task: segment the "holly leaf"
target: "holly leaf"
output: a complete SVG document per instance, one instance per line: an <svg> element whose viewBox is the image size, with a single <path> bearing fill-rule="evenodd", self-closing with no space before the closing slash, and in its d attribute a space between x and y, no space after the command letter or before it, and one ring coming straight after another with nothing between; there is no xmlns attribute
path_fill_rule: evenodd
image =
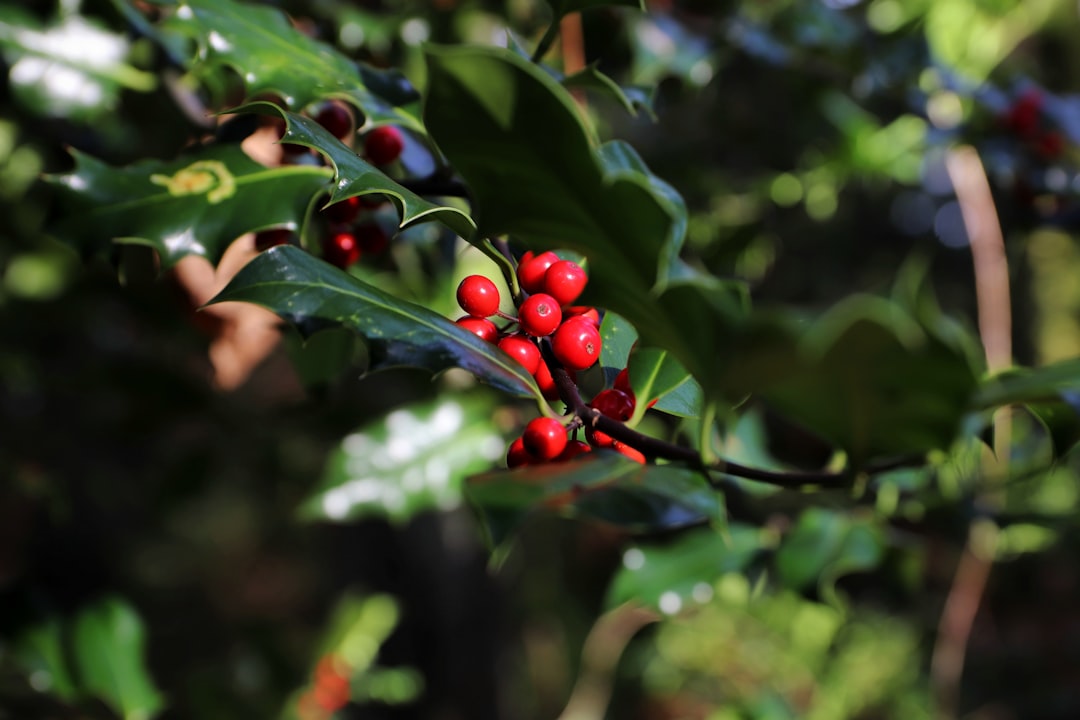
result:
<svg viewBox="0 0 1080 720"><path fill-rule="evenodd" d="M279 246L262 253L246 265L209 304L231 301L251 302L266 307L294 325L305 336L328 327L344 326L357 332L368 343L371 370L399 366L423 368L435 373L454 367L463 368L497 389L515 396L542 399L533 379L520 365L502 351L442 316L422 306L394 297L295 247Z"/></svg>
<svg viewBox="0 0 1080 720"><path fill-rule="evenodd" d="M973 407L980 409L990 409L1012 404L1048 402L1060 402L1064 393L1080 393L1080 359L1071 359L1037 368L1015 368L1002 372L983 381L973 399Z"/></svg>
<svg viewBox="0 0 1080 720"><path fill-rule="evenodd" d="M372 91L378 84L368 85L372 75L363 73L357 64L331 46L311 38L293 26L281 11L269 7L226 0L184 0L169 21L171 29L192 39L198 47L196 68L205 69L231 68L245 81L248 97L269 93L279 94L289 108L301 109L313 102L329 97L341 98L355 105L372 125L398 124L423 133L423 128L414 112L393 104L410 96L387 92L385 97Z"/></svg>
<svg viewBox="0 0 1080 720"><path fill-rule="evenodd" d="M674 465L643 465L630 460L615 452L603 450L567 462L528 466L504 471L494 471L469 478L466 484L466 497L482 514L493 544L500 544L529 512L545 508L557 511L569 517L583 517L611 524L631 533L644 533L675 529L706 522L724 522L724 507L720 497L697 472Z"/></svg>
<svg viewBox="0 0 1080 720"><path fill-rule="evenodd" d="M885 542L881 530L868 521L821 508L811 508L801 514L795 526L784 538L775 556L775 562L780 578L793 589L804 589L815 584L827 596L835 600L835 582L842 576L856 572L871 570L880 563L884 555Z"/></svg>
<svg viewBox="0 0 1080 720"><path fill-rule="evenodd" d="M400 523L423 511L454 508L461 503L463 478L486 469L505 454L506 441L493 427L491 419L494 405L489 396L445 396L436 401L399 409L347 436L330 455L319 489L301 505L299 512L304 519L342 522L365 516L381 517Z"/></svg>
<svg viewBox="0 0 1080 720"><path fill-rule="evenodd" d="M279 116L286 121L286 130L281 141L315 149L327 157L334 169L334 179L327 205L333 204L357 195L380 194L389 198L398 209L401 229L426 221L439 220L464 239L471 239L476 228L468 214L457 208L440 205L425 199L396 182L376 167L367 162L310 117L286 111L271 103L255 102L237 108L229 112L249 112Z"/></svg>
<svg viewBox="0 0 1080 720"><path fill-rule="evenodd" d="M569 89L582 89L596 92L614 99L632 116L637 117L642 110L655 122L657 118L654 107L652 93L646 88L634 86L623 87L608 75L600 71L595 65L590 65L578 72L561 79L562 84Z"/></svg>
<svg viewBox="0 0 1080 720"><path fill-rule="evenodd" d="M682 417L700 416L702 401L701 387L678 361L668 352L659 348L641 347L631 353L628 366L630 384L637 400L634 415L628 423L632 425L640 421L653 398L658 401L651 408Z"/></svg>
<svg viewBox="0 0 1080 720"><path fill-rule="evenodd" d="M203 256L216 265L230 243L243 233L271 227L299 228L314 194L325 190L332 174L329 169L302 165L269 168L252 160L237 145L214 145L174 161L146 160L124 168L115 168L77 151L73 151L76 167L71 173L46 178L57 190L57 218L48 231L88 255L105 250L112 241L150 246L157 250L166 268L187 255Z"/></svg>
<svg viewBox="0 0 1080 720"><path fill-rule="evenodd" d="M140 720L154 716L164 705L162 697L145 668L143 655L144 633L142 622L134 610L120 598L110 597L80 611L75 621L74 630L73 655L81 683L85 690L104 700L127 720Z"/></svg>

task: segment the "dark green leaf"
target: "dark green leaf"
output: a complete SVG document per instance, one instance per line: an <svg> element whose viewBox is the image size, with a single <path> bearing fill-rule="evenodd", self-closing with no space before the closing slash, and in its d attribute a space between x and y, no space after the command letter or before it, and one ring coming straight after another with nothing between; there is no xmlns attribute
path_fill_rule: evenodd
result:
<svg viewBox="0 0 1080 720"><path fill-rule="evenodd" d="M75 621L73 650L81 685L89 692L104 700L127 719L136 720L152 717L163 707L163 701L145 667L143 656L144 632L141 620L130 606L118 598L107 598L80 612Z"/></svg>
<svg viewBox="0 0 1080 720"><path fill-rule="evenodd" d="M623 6L636 8L643 11L645 10L644 0L547 0L558 18L573 12L580 11L598 7L609 6Z"/></svg>
<svg viewBox="0 0 1080 720"><path fill-rule="evenodd" d="M199 48L199 65L209 68L230 67L244 79L249 97L272 93L281 95L288 107L299 110L317 100L332 96L348 100L358 107L372 124L397 124L422 132L423 128L414 114L377 95L367 86L356 64L331 46L313 39L294 27L282 12L274 8L225 0L185 0L171 20L171 27L195 41ZM396 91L387 94L394 101L406 99Z"/></svg>
<svg viewBox="0 0 1080 720"><path fill-rule="evenodd" d="M989 409L1011 404L1060 401L1063 392L1080 392L1080 359L1071 359L1038 368L1017 368L1003 372L983 381L973 399L973 407L980 409Z"/></svg>
<svg viewBox="0 0 1080 720"><path fill-rule="evenodd" d="M305 336L325 327L343 326L354 330L368 341L371 370L394 366L410 366L440 372L451 367L462 367L497 389L519 397L541 397L534 381L520 365L496 347L431 310L392 296L294 247L281 245L261 254L244 267L212 302L241 301L263 305L295 325Z"/></svg>
<svg viewBox="0 0 1080 720"><path fill-rule="evenodd" d="M468 184L475 200L475 218L482 236L510 234L535 249L564 247L584 254L589 260L590 282L582 301L616 311L636 327L648 344L670 350L704 386L714 376L717 360L731 353L734 320L745 310L745 297L720 280L698 277L671 284L669 273L681 239L681 204L673 198L668 186L642 170L640 160L624 144L608 144L602 151L583 124L567 90L538 68L508 50L486 47L430 48L428 54L429 82L424 117L433 138Z"/></svg>
<svg viewBox="0 0 1080 720"><path fill-rule="evenodd" d="M775 557L776 566L782 580L795 589L804 589L816 583L827 594L832 593L832 584L843 575L876 567L882 559L884 542L880 529L868 522L826 509L812 508L803 512L794 528L786 535Z"/></svg>
<svg viewBox="0 0 1080 720"><path fill-rule="evenodd" d="M326 189L332 172L327 168L300 165L272 168L257 164L234 144L206 147L197 153L171 162L146 160L124 168L114 168L80 152L73 152L77 167L71 173L47 178L57 189L58 220L49 228L53 234L88 254L98 253L114 241L149 245L159 252L163 264L168 267L186 255L200 255L217 264L228 245L243 233L276 226L300 228L313 195Z"/></svg>
<svg viewBox="0 0 1080 720"><path fill-rule="evenodd" d="M665 350L644 347L634 349L629 358L629 379L637 401L631 424L638 422L648 407L650 400L659 399L653 408L681 416L698 416L701 411L701 388L681 364Z"/></svg>
<svg viewBox="0 0 1080 720"><path fill-rule="evenodd" d="M41 622L25 629L19 633L14 642L14 657L26 675L35 677L35 687L56 695L66 700L77 698L78 690L71 676L64 654L63 632L60 621L56 618L49 618Z"/></svg>
<svg viewBox="0 0 1080 720"><path fill-rule="evenodd" d="M1066 391L1062 394L1067 400L1056 402L1031 403L1027 405L1028 409L1039 419L1046 428L1050 436L1056 457L1062 457L1072 449L1080 440L1080 399L1075 392Z"/></svg>
<svg viewBox="0 0 1080 720"><path fill-rule="evenodd" d="M714 583L725 574L741 571L764 546L761 529L741 524L731 524L723 533L710 528L690 531L669 544L636 546L628 548L623 555L623 562L609 588L606 603L611 608L628 601L640 602L658 608L662 596L673 592L686 606L689 600L706 601L712 597Z"/></svg>
<svg viewBox="0 0 1080 720"><path fill-rule="evenodd" d="M455 508L462 500L462 484L465 477L488 468L505 454L506 441L493 427L491 419L494 406L488 397L475 394L468 397L444 396L436 402L400 409L346 437L330 457L319 490L301 506L302 517L340 522L363 516L385 517L395 521L403 521L424 510Z"/></svg>
<svg viewBox="0 0 1080 720"><path fill-rule="evenodd" d="M421 222L436 220L441 221L462 237L470 240L474 231L473 222L465 212L457 208L439 205L425 199L403 187L377 168L363 160L351 149L309 117L285 111L270 103L256 102L237 108L231 112L252 112L279 116L286 120L287 129L281 141L313 148L326 155L336 171L330 199L331 204L352 196L368 194L384 194L396 204L401 218L400 227L405 228Z"/></svg>
<svg viewBox="0 0 1080 720"><path fill-rule="evenodd" d="M630 323L616 313L610 311L605 313L600 328L602 343L601 354L599 362L604 372L606 385L611 386L619 372L626 367L631 350L638 339L637 331Z"/></svg>
<svg viewBox="0 0 1080 720"><path fill-rule="evenodd" d="M656 117L653 105L653 98L648 90L638 87L621 87L609 76L599 71L595 65L590 65L582 70L561 80L564 86L571 89L582 89L599 92L612 97L631 115L637 116L640 111L644 111L655 121Z"/></svg>

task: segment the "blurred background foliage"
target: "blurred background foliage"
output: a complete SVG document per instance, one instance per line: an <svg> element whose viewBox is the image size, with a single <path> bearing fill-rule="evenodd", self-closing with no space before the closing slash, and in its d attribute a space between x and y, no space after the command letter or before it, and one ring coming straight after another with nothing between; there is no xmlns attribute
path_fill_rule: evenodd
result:
<svg viewBox="0 0 1080 720"><path fill-rule="evenodd" d="M53 200L38 176L70 170L69 147L119 165L147 157L165 160L216 130L207 113L230 104L236 78L188 72L184 44L155 37L153 3L0 3L0 518L0 717L325 717L329 689L346 682L340 717L742 719L932 717L941 710L932 663L940 619L970 524L987 514L972 489L987 450L976 438L960 445L936 474L898 470L879 486L873 505L851 512L844 494L822 493L819 508L799 515L800 493L775 492L778 511L755 526L733 523L724 534L634 539L597 522L530 515L513 543L490 558L460 491L463 476L489 466L526 411L476 392L463 377L396 370L358 379L364 349L332 332L303 345L292 334L238 383L223 388L210 355L228 320L201 312L174 274L158 278L149 250L127 246L86 262L44 232ZM1080 65L1077 6L1063 0L783 0L719 3L703 0L651 0L648 13L601 7L582 16L584 58L629 89L658 85L647 112L630 115L612 99L589 96L588 108L605 136L628 139L689 204L688 258L719 275L750 278L756 304L821 309L855 292L889 293L900 266L913 257L925 266L944 310L970 329L976 324L974 280L964 221L945 164L947 149L960 142L976 146L992 185L1012 273L1015 360L1033 366L1080 355L1079 209ZM954 714L979 719L1075 718L1080 711L1080 590L1075 395L1016 413L1009 483L998 492L992 574L970 637ZM304 31L375 67L398 67L423 89L422 43L536 44L551 15L540 0L296 0L275 3ZM451 306L452 287L479 262L428 225L399 235L390 256L355 271L440 310ZM416 462L392 468L391 482L348 485L350 450L410 435L420 423L457 427L466 453L442 473ZM821 462L816 442L755 409L721 438L731 458L762 466Z"/></svg>

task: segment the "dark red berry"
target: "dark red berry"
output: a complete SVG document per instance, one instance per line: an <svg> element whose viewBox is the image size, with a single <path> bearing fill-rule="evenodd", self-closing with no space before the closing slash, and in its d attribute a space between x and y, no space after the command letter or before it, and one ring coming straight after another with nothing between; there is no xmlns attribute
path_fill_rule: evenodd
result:
<svg viewBox="0 0 1080 720"><path fill-rule="evenodd" d="M541 358L537 370L532 374L543 397L548 400L558 400L560 397L559 392L547 363Z"/></svg>
<svg viewBox="0 0 1080 720"><path fill-rule="evenodd" d="M381 126L370 131L365 138L364 152L368 160L372 163L380 166L387 165L398 159L404 147L404 140L400 130L392 126Z"/></svg>
<svg viewBox="0 0 1080 720"><path fill-rule="evenodd" d="M500 303L500 294L494 283L488 278L482 275L469 275L462 280L457 289L456 298L460 307L471 316L485 318L493 315L498 311Z"/></svg>
<svg viewBox="0 0 1080 720"><path fill-rule="evenodd" d="M389 237L377 223L364 223L359 225L354 229L354 233L363 252L375 255L385 252L389 244Z"/></svg>
<svg viewBox="0 0 1080 720"><path fill-rule="evenodd" d="M506 461L508 469L527 465L533 462L533 458L525 448L523 438L518 436L510 445L507 452Z"/></svg>
<svg viewBox="0 0 1080 720"><path fill-rule="evenodd" d="M361 250L354 235L350 232L340 232L333 234L327 238L323 245L324 259L338 267L344 269L356 263L361 258Z"/></svg>
<svg viewBox="0 0 1080 720"><path fill-rule="evenodd" d="M557 459L560 462L569 460L582 454L587 453L592 451L592 447L586 443L579 440L570 440L562 452Z"/></svg>
<svg viewBox="0 0 1080 720"><path fill-rule="evenodd" d="M531 456L537 460L546 461L554 459L565 449L567 442L566 428L556 419L548 417L539 417L532 420L527 424L522 437L524 447Z"/></svg>
<svg viewBox="0 0 1080 720"><path fill-rule="evenodd" d="M1018 136L1028 138L1032 137L1036 134L1043 105L1043 97L1040 91L1036 89L1029 89L1020 96L1009 110L1006 116L1005 121L1010 130Z"/></svg>
<svg viewBox="0 0 1080 720"><path fill-rule="evenodd" d="M585 306L570 306L564 309L564 318L575 317L580 317L588 320L599 328L601 321L599 313L595 307Z"/></svg>
<svg viewBox="0 0 1080 720"><path fill-rule="evenodd" d="M521 286L526 292L535 293L543 291L545 275L548 269L559 260L558 256L553 252L548 251L534 256L530 253L526 253L519 263L517 270L518 279Z"/></svg>
<svg viewBox="0 0 1080 720"><path fill-rule="evenodd" d="M337 138L344 139L350 135L354 128L352 114L342 103L331 101L322 106L314 118L316 122Z"/></svg>
<svg viewBox="0 0 1080 720"><path fill-rule="evenodd" d="M331 223L344 224L351 223L359 215L361 202L359 196L353 196L341 201L333 204L323 209L322 213Z"/></svg>
<svg viewBox="0 0 1080 720"><path fill-rule="evenodd" d="M542 360L539 350L535 344L522 334L513 334L501 338L498 342L498 347L508 354L522 365L525 370L531 375L535 375L540 367Z"/></svg>
<svg viewBox="0 0 1080 720"><path fill-rule="evenodd" d="M602 391L596 395L590 405L605 416L624 422L630 419L633 415L635 407L635 401L631 396L621 390L612 388Z"/></svg>
<svg viewBox="0 0 1080 720"><path fill-rule="evenodd" d="M519 309L518 320L522 330L526 333L535 337L543 337L549 335L559 327L562 319L561 309L557 301L549 295L542 293L538 293L531 296L523 302Z"/></svg>
<svg viewBox="0 0 1080 720"><path fill-rule="evenodd" d="M586 319L578 317L569 319L558 327L552 339L552 350L558 360L569 370L584 370L592 366L599 358L602 346L601 336L596 326ZM539 294L531 297L540 297Z"/></svg>
<svg viewBox="0 0 1080 720"><path fill-rule="evenodd" d="M586 285L588 279L584 270L575 262L568 260L561 260L552 264L545 273L543 287L544 292L556 298L560 305L568 305L576 300L580 296Z"/></svg>
<svg viewBox="0 0 1080 720"><path fill-rule="evenodd" d="M1064 139L1060 133L1053 131L1048 131L1039 135L1035 143L1036 152L1045 160L1056 160L1062 155L1065 145Z"/></svg>
<svg viewBox="0 0 1080 720"><path fill-rule="evenodd" d="M498 330L494 324L489 320L482 318L477 318L470 316L464 316L456 321L457 324L475 334L483 340L494 343L498 338Z"/></svg>
<svg viewBox="0 0 1080 720"><path fill-rule="evenodd" d="M293 237L293 231L285 228L277 228L273 229L265 230L256 233L254 240L255 249L260 252L275 246L280 245L289 244Z"/></svg>
<svg viewBox="0 0 1080 720"><path fill-rule="evenodd" d="M618 452L631 459L641 464L645 464L646 460L645 456L639 450L619 441L614 441L611 447Z"/></svg>
<svg viewBox="0 0 1080 720"><path fill-rule="evenodd" d="M633 397L634 394L630 385L628 368L623 368L616 376L614 380L613 387Z"/></svg>

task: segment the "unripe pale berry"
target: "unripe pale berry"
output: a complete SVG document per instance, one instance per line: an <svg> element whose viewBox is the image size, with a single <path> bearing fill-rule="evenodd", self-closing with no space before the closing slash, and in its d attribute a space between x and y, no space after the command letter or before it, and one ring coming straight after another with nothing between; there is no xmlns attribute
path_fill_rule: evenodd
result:
<svg viewBox="0 0 1080 720"><path fill-rule="evenodd" d="M498 330L495 325L491 321L484 318L478 318L470 316L465 316L456 320L456 324L472 332L485 341L494 343L498 338Z"/></svg>
<svg viewBox="0 0 1080 720"><path fill-rule="evenodd" d="M546 461L554 459L565 449L567 442L566 428L558 420L548 417L539 417L530 421L526 426L522 437L524 447L532 457L538 460Z"/></svg>
<svg viewBox="0 0 1080 720"><path fill-rule="evenodd" d="M592 366L599 358L602 346L601 336L598 329L588 320L580 317L570 319L560 325L555 332L552 342L552 350L556 357L568 370L584 370Z"/></svg>
<svg viewBox="0 0 1080 720"><path fill-rule="evenodd" d="M381 126L370 131L365 137L364 153L370 162L380 166L389 164L398 159L404 147L404 140L400 130L392 126Z"/></svg>
<svg viewBox="0 0 1080 720"><path fill-rule="evenodd" d="M518 264L517 273L520 285L526 291L530 293L542 292L547 270L560 259L554 252L548 251L534 256L531 252L527 252Z"/></svg>
<svg viewBox="0 0 1080 720"><path fill-rule="evenodd" d="M562 305L568 305L574 302L582 293L587 283L588 278L584 270L575 262L568 260L560 260L551 265L545 272L543 287L543 291L552 296Z"/></svg>
<svg viewBox="0 0 1080 720"><path fill-rule="evenodd" d="M501 338L498 342L498 347L508 354L523 366L530 375L536 375L542 361L540 352L536 345L523 334L513 334Z"/></svg>
<svg viewBox="0 0 1080 720"><path fill-rule="evenodd" d="M538 293L531 296L523 302L519 309L518 320L522 330L526 333L535 337L543 337L549 335L559 327L562 319L561 309L557 301L549 295L542 293Z"/></svg>
<svg viewBox="0 0 1080 720"><path fill-rule="evenodd" d="M465 312L474 317L485 318L495 314L498 310L500 302L500 297L498 289L490 279L482 275L471 275L464 278L459 285L456 294L457 302Z"/></svg>

